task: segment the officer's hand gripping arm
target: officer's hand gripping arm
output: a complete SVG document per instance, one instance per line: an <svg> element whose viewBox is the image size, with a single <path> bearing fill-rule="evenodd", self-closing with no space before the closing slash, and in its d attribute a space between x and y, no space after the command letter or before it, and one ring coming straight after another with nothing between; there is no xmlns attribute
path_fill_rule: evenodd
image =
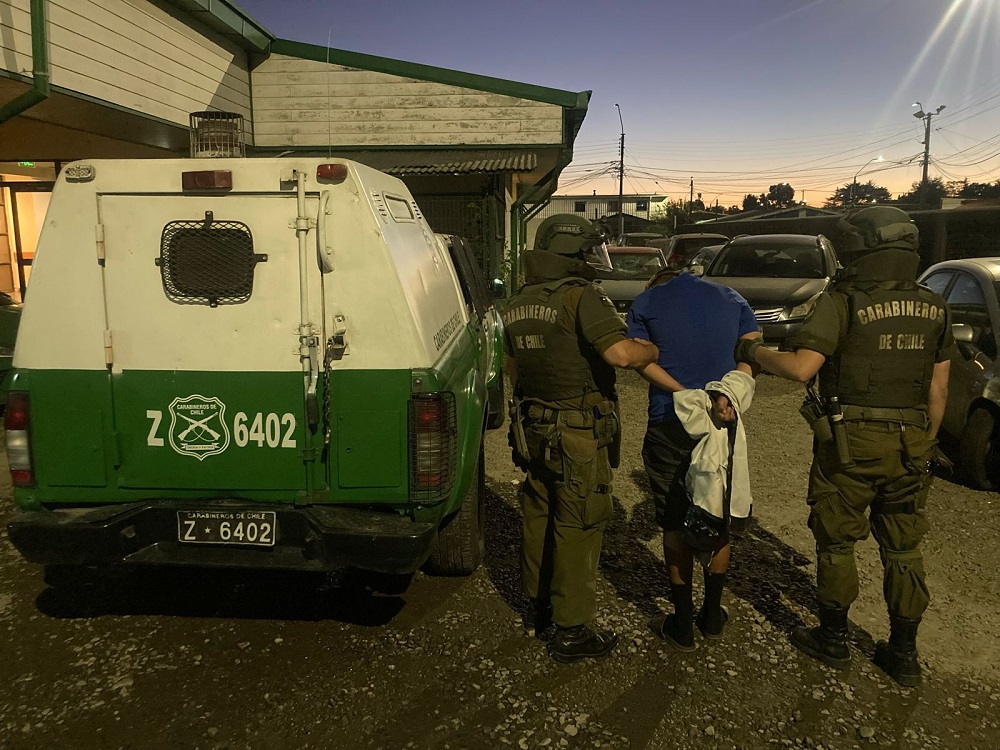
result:
<svg viewBox="0 0 1000 750"><path fill-rule="evenodd" d="M791 380L805 383L815 376L827 358L822 354L811 349L801 348L793 352L780 352L769 349L759 340L739 339L734 354L738 362L757 364L770 373Z"/></svg>

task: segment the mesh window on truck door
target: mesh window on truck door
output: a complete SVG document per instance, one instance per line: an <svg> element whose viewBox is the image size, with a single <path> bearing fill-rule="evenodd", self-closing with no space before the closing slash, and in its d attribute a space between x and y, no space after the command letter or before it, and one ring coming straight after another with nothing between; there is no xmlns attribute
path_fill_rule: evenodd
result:
<svg viewBox="0 0 1000 750"><path fill-rule="evenodd" d="M177 221L168 223L162 231L160 255L155 261L160 270L164 290L167 298L178 304L199 304L215 307L221 304L239 304L247 301L252 293L256 263L267 261L267 256L254 253L252 234L248 226L239 222L209 221Z"/></svg>

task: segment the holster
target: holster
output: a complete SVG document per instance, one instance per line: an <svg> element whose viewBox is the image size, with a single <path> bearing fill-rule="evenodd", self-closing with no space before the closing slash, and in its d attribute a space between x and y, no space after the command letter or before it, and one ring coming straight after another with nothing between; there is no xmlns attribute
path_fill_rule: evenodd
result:
<svg viewBox="0 0 1000 750"><path fill-rule="evenodd" d="M829 418L825 411L820 404L809 399L805 399L800 408L800 413L803 417L816 437L821 442L825 442L833 439L833 435Z"/></svg>
<svg viewBox="0 0 1000 750"><path fill-rule="evenodd" d="M610 466L617 469L620 465L621 457L621 426L617 402L609 400L601 403L593 408L595 427L594 425L595 435L599 447L607 447Z"/></svg>
<svg viewBox="0 0 1000 750"><path fill-rule="evenodd" d="M521 399L514 397L509 402L509 409L510 425L508 433L508 442L512 451L512 458L514 465L525 472L528 468L530 457L523 423L524 415Z"/></svg>

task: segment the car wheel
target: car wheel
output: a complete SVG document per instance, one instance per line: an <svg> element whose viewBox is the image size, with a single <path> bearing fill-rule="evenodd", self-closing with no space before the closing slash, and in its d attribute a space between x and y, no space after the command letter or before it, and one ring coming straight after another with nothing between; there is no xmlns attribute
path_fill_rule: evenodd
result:
<svg viewBox="0 0 1000 750"><path fill-rule="evenodd" d="M479 566L485 555L485 486L484 451L481 445L473 480L461 508L446 521L439 532L437 542L425 567L428 573L447 576L466 576L472 574Z"/></svg>
<svg viewBox="0 0 1000 750"><path fill-rule="evenodd" d="M961 436L959 447L959 461L964 477L973 488L984 490L995 489L998 485L998 472L1000 472L1000 441L998 437L997 422L993 414L986 409L980 408L973 411L968 420Z"/></svg>

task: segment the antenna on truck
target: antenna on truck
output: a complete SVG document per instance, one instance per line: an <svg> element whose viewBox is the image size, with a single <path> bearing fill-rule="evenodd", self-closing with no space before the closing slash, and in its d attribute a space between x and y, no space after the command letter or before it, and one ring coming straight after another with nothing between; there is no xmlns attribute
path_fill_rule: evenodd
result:
<svg viewBox="0 0 1000 750"><path fill-rule="evenodd" d="M328 40L326 48L326 60L327 68L326 73L327 95L326 115L328 130L328 159L332 157L332 142L331 105L330 82L331 72L329 68L330 62L330 47L332 39L332 22L328 31Z"/></svg>

